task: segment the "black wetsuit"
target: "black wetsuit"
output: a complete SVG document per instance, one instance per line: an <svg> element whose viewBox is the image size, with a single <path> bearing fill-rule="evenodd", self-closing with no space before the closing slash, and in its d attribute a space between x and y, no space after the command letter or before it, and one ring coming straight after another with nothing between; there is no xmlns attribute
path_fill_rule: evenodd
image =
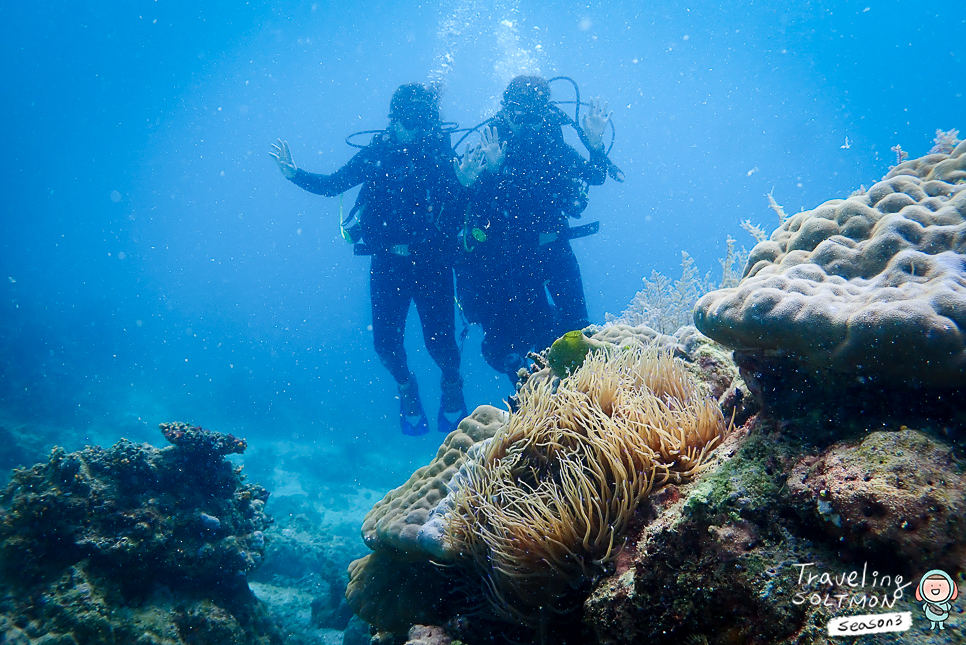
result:
<svg viewBox="0 0 966 645"><path fill-rule="evenodd" d="M388 133L382 133L332 175L311 174L300 169L291 181L307 191L324 196L334 196L363 183L357 202L363 240L372 253L370 278L373 334L376 353L399 384L408 381L409 372L403 338L410 301L415 302L428 352L441 369L445 380L452 382L459 380L460 354L455 338L453 269L456 230L462 223L462 190L453 171L453 152L444 135L434 134L405 145L397 142Z"/></svg>
<svg viewBox="0 0 966 645"><path fill-rule="evenodd" d="M507 128L501 128L501 140L508 140L504 164L498 173L483 173L474 186L472 201L473 221L487 238L468 253L464 253L457 271L460 300L470 319L484 327L483 354L488 363L498 371L513 375L528 351L543 349L564 332L585 327L589 322L580 271L568 237L570 217L579 217L586 204L583 187L603 184L607 175L607 158L602 152L592 151L589 161L564 141L559 126L552 126L528 137L510 137ZM546 295L548 290L553 300L552 306ZM476 242L470 236L468 246Z"/></svg>

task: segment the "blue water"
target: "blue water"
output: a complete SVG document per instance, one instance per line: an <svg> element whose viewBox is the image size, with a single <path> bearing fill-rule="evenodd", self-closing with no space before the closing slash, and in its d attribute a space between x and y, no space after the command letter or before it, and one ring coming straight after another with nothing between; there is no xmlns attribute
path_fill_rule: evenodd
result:
<svg viewBox="0 0 966 645"><path fill-rule="evenodd" d="M73 0L0 6L0 127L5 145L0 163L0 423L34 423L65 430L65 441L109 443L124 435L155 441L158 421L184 420L261 441L295 442L320 455L313 466L328 479L378 487L392 485L435 452L441 436L400 437L394 383L372 351L368 301L368 259L354 257L338 233L339 200L313 196L284 180L267 151L277 136L289 141L297 165L313 172L333 172L352 155L345 135L385 127L389 96L400 83L442 78L444 117L469 127L493 112L507 79L520 72L571 76L585 97L601 96L613 109L617 138L611 155L628 180L594 188L585 218L601 220L600 234L575 242L593 320L622 310L653 269L676 277L685 249L704 271L716 269L729 234L750 249L754 241L739 225L746 218L770 230L778 224L764 194L771 192L790 214L872 184L896 161L890 148L898 143L914 157L927 153L936 129L966 128L966 6L961 1L685 2L572 3L468 0L366 3L144 0L127 3ZM480 331L473 329L462 352L469 403L499 403L510 387L479 358ZM438 402L438 371L426 355L413 312L406 343L429 410ZM555 98L572 99L568 85L557 83Z"/></svg>

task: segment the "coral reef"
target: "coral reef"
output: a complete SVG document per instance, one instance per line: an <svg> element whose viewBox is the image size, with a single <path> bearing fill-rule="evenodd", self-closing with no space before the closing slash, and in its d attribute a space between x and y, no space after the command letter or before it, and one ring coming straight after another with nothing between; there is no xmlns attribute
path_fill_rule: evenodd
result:
<svg viewBox="0 0 966 645"><path fill-rule="evenodd" d="M506 413L491 406L481 406L459 424L458 428L447 436L431 464L417 470L405 484L387 494L385 498L377 503L366 517L362 529L363 539L370 549L388 554L399 560L422 560L434 558L444 561L455 559L452 549L443 542L441 532L434 530L430 522L434 509L450 492L448 485L464 463L467 450L473 445L494 435L506 420Z"/></svg>
<svg viewBox="0 0 966 645"><path fill-rule="evenodd" d="M13 642L143 643L274 643L280 640L246 583L246 574L260 565L265 547L264 530L272 523L263 510L269 492L257 485L245 484L239 470L222 456L243 449L244 443L232 437L180 424L163 424L162 429L174 445L161 449L122 440L110 448L88 447L72 454L56 447L47 462L15 471L0 499L0 613L6 626L5 638Z"/></svg>
<svg viewBox="0 0 966 645"><path fill-rule="evenodd" d="M244 453L247 447L245 440L237 438L230 434L215 433L182 422L160 423L160 428L165 438L172 444L181 448L186 453L191 453L197 455L209 455L213 457Z"/></svg>
<svg viewBox="0 0 966 645"><path fill-rule="evenodd" d="M966 265L963 254L966 237L966 144L960 144L950 155L936 154L903 162L866 193L828 202L813 210L793 215L765 241L754 246L743 278L738 287L711 292L700 299L695 308L695 324L701 332L726 346L745 351L775 351L811 365L874 378L916 382L932 386L966 386Z"/></svg>
<svg viewBox="0 0 966 645"><path fill-rule="evenodd" d="M425 609L418 620L381 623L375 642L400 644L411 624L436 625L415 635L470 643L704 643L711 645L829 642L829 620L878 612L912 612L913 625L902 641L930 644L961 642L962 607L957 606L944 633L931 630L912 594L919 576L938 565L956 576L966 570L966 545L962 529L966 492L962 448L942 433L904 426L915 414L893 412L892 418L870 415L857 403L834 421L834 432L815 432L825 424L824 378L831 378L829 388L842 384L826 371L809 372L820 388L801 389L796 405L755 408L755 387L784 377L793 391L801 384L789 369L778 376L753 379L750 393L735 373L725 350L694 330L670 338L645 328L613 327L598 333L620 347L591 353L570 379L606 355L631 357L640 338L676 353L689 373L703 376L701 395L713 392L726 404L742 391L746 403L731 409L745 418L701 464L701 476L665 485L640 497L612 544L609 529L588 521L613 498L581 488L568 521L584 524L575 541L546 518L550 498L558 519L575 480L613 466L615 461L583 445L580 449L590 456L580 475L551 459L564 441L532 438L522 429L549 417L568 429L567 415L549 405L526 421L524 404L492 439L474 444L449 486L457 491L445 505L453 543L461 552L483 554L471 568L457 558L442 570L426 562L402 562L376 554L383 564L365 567L365 575L380 580L381 590L371 585L366 596L371 617L404 615L397 606L406 602ZM555 391L569 397L567 379L556 381L547 368L531 375L519 396L546 402ZM504 468L500 484L515 478L524 495L482 481L488 456L523 468ZM502 614L539 628L529 632L497 619ZM896 643L892 633L864 637L863 643ZM464 486L473 486L479 493L459 502ZM502 605L501 609L479 605L483 596ZM549 422L542 436L556 432L572 437ZM501 524L500 511L518 523ZM768 366L745 364L751 370Z"/></svg>
<svg viewBox="0 0 966 645"><path fill-rule="evenodd" d="M453 585L432 562L453 562L457 557L451 543L446 540L444 518L452 482L466 461L466 454L472 447L494 435L506 422L506 413L491 406L480 406L445 439L432 462L416 471L405 484L387 494L366 516L362 529L363 540L375 552L350 563L346 598L353 611L365 621L383 630L403 632L414 624L429 624L444 619L443 608L453 596Z"/></svg>
<svg viewBox="0 0 966 645"><path fill-rule="evenodd" d="M406 485L389 494L369 515L362 533L375 552L351 564L347 596L353 609L382 634L403 634L414 624L445 625L448 633L468 642L491 637L527 639L537 632L565 640L581 632L571 619L550 625L549 616L579 604L595 579L609 570L649 493L659 486L687 481L700 472L727 425L711 391L725 392L727 385L698 384L684 362L652 343L646 350L638 339L657 337L652 329L612 326L607 333L612 342L592 338L594 349L567 378L556 378L548 366L530 377L518 395L518 409L508 416L484 405L460 425L483 422L490 429L468 436L450 435L433 464L420 470ZM681 336L692 349L702 346L694 329Z"/></svg>
<svg viewBox="0 0 966 645"><path fill-rule="evenodd" d="M966 261L966 143L950 151L901 162L868 191L785 218L778 230L755 247L740 284L704 295L694 310L698 329L677 326L673 337L655 329L617 324L584 330L560 346L570 351L551 369L549 351L537 356L515 400L516 408L495 435L468 448L429 520L443 557L402 561L377 554L352 576L368 579L361 596L383 640L400 642L411 624L435 624L431 638L487 642L768 644L829 642L829 621L869 613L910 612L914 624L902 640L930 644L961 642L962 607L954 609L945 632L931 631L913 595L918 576L940 566L960 581L966 568L964 452L958 441L966 424ZM710 401L718 424L728 420L736 429L717 445L722 432L700 431L683 414L662 422L642 391L661 397L665 386L633 380L629 375L656 371L629 367L645 344L664 349L663 360L680 359L676 378L694 384L682 401ZM398 609L403 597L428 610L418 617ZM863 637L869 643L895 643L895 634ZM592 350L584 335L607 345Z"/></svg>
<svg viewBox="0 0 966 645"><path fill-rule="evenodd" d="M760 415L731 435L718 450L714 466L693 484L665 488L664 497L653 496L653 516L633 535L613 574L598 585L584 606L584 618L599 642L610 643L829 643L827 624L834 617L893 611L911 611L914 629L903 635L903 642L947 643L946 636L931 633L912 594L918 576L935 566L963 572L962 505L963 473L948 442L918 430L900 428L856 435L827 447L804 442L805 427ZM868 643L896 642L894 634L864 637Z"/></svg>
<svg viewBox="0 0 966 645"><path fill-rule="evenodd" d="M347 576L346 568L354 553L365 547L354 541L330 533L319 526L321 518L308 507L298 508L289 503L281 508L304 511L279 515L274 498L271 508L276 521L266 532L266 548L263 565L249 576L249 584L256 596L265 603L272 617L279 624L288 645L312 645L323 642L326 630L345 631L353 612L345 600Z"/></svg>

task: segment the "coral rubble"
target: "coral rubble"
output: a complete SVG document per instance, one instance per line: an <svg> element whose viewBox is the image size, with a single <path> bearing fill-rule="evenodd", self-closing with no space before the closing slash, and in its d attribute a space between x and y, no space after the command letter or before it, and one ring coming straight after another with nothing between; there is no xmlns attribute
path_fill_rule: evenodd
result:
<svg viewBox="0 0 966 645"><path fill-rule="evenodd" d="M224 459L225 454L241 452L245 443L233 437L182 424L162 424L162 431L173 445L162 449L121 440L109 449L90 446L73 454L56 447L47 462L15 471L0 500L0 621L10 642L182 644L209 643L265 644L280 642L262 607L247 588L246 575L261 563L265 547L264 531L272 522L263 511L268 492L258 485L246 484L239 468Z"/></svg>

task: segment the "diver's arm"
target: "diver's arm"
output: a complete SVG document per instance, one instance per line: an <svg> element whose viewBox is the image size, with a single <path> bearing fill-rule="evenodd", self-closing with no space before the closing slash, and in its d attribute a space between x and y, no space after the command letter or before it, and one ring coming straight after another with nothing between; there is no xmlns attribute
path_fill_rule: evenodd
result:
<svg viewBox="0 0 966 645"><path fill-rule="evenodd" d="M592 149L590 152L590 158L589 162L585 162L585 173L584 180L590 185L602 185L605 181L607 177L609 165L609 161L602 149L598 150Z"/></svg>
<svg viewBox="0 0 966 645"><path fill-rule="evenodd" d="M370 170L374 165L371 159L372 155L369 148L365 148L352 157L342 168L331 174L320 174L310 173L301 169L297 169L295 175L289 179L298 186L309 192L324 196L336 196L355 186L364 182L369 176Z"/></svg>
<svg viewBox="0 0 966 645"><path fill-rule="evenodd" d="M601 185L606 181L609 164L609 160L603 150L593 149L589 151L590 157L588 161L576 150L568 144L564 144L560 153L562 157L562 167L570 167L574 177L581 179L589 185L596 186Z"/></svg>
<svg viewBox="0 0 966 645"><path fill-rule="evenodd" d="M285 177L289 179L293 178L298 170L294 162L287 142L279 138L276 143L272 144L272 149L269 154L276 160L280 170Z"/></svg>
<svg viewBox="0 0 966 645"><path fill-rule="evenodd" d="M461 159L447 144L441 147L437 155L437 166L441 172L437 189L440 195L440 203L436 223L437 228L445 234L455 234L464 224L466 207L474 190L476 180L483 168L480 147L466 149ZM465 174L465 168L460 168L469 163L472 169L469 174ZM453 167L452 173L447 169ZM469 176L473 179L467 183Z"/></svg>
<svg viewBox="0 0 966 645"><path fill-rule="evenodd" d="M486 126L481 130L480 150L485 160L486 167L491 173L495 173L499 172L503 165L506 157L506 142L501 143L498 130L496 126Z"/></svg>
<svg viewBox="0 0 966 645"><path fill-rule="evenodd" d="M455 174L460 184L466 188L470 188L476 181L483 169L482 158L483 154L480 146L465 148L463 157L453 156L453 165Z"/></svg>

